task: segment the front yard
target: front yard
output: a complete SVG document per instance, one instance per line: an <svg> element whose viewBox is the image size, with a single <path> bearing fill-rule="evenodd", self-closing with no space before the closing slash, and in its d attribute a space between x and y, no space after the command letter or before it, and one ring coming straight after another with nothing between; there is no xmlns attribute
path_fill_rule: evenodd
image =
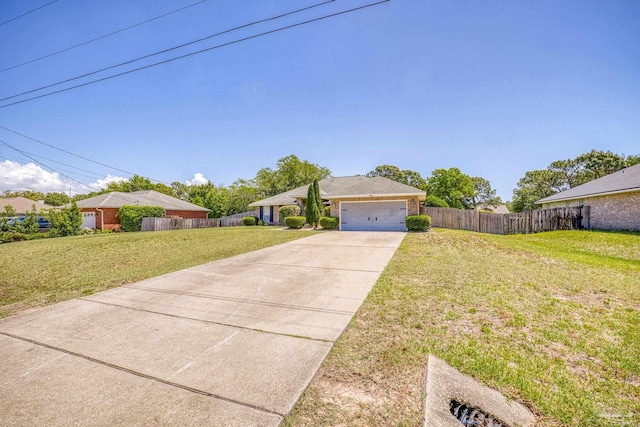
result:
<svg viewBox="0 0 640 427"><path fill-rule="evenodd" d="M309 236L309 233L281 232L273 228L259 227L218 228L183 230L163 232L103 234L27 241L0 245L0 319L27 308L39 306L94 293L114 287L185 268Z"/></svg>
<svg viewBox="0 0 640 427"><path fill-rule="evenodd" d="M426 355L434 354L465 373L525 404L539 416L538 426L630 426L640 424L640 234L592 232L555 232L532 235L498 236L451 230L434 230L425 234L409 234L286 422L290 426L378 426L383 425L422 426Z"/></svg>

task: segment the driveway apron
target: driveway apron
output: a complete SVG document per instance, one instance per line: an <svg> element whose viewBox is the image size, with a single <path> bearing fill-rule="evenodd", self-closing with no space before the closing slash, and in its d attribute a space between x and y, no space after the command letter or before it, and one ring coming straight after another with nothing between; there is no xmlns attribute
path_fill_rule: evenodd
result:
<svg viewBox="0 0 640 427"><path fill-rule="evenodd" d="M335 341L342 333L402 241L405 233L327 232L280 245L187 269L17 315L0 321L0 426L143 425L178 425L277 426L291 409L311 380Z"/></svg>

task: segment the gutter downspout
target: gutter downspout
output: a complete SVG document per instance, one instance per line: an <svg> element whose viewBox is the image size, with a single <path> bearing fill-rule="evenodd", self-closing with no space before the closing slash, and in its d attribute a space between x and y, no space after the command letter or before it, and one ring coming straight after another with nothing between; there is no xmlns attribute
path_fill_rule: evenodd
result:
<svg viewBox="0 0 640 427"><path fill-rule="evenodd" d="M104 231L104 213L102 209L98 208L95 209L101 213L101 231Z"/></svg>

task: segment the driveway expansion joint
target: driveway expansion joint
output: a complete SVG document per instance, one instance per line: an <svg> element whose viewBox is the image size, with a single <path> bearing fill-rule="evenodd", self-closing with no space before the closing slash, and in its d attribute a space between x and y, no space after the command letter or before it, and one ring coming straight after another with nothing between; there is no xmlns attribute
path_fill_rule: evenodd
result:
<svg viewBox="0 0 640 427"><path fill-rule="evenodd" d="M25 342L82 359L130 374L139 377L181 389L186 391L235 404L255 410L274 415L284 417L285 415L268 409L242 402L184 385L170 381L165 380L104 361L88 356L59 347L54 346L24 337L0 331L0 335Z"/></svg>

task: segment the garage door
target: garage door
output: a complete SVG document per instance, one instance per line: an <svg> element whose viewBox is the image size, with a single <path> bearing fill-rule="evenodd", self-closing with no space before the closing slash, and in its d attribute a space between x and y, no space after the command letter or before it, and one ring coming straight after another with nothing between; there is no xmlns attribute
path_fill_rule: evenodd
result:
<svg viewBox="0 0 640 427"><path fill-rule="evenodd" d="M406 201L386 201L384 202L371 202L341 203L341 230L348 231L405 231Z"/></svg>

